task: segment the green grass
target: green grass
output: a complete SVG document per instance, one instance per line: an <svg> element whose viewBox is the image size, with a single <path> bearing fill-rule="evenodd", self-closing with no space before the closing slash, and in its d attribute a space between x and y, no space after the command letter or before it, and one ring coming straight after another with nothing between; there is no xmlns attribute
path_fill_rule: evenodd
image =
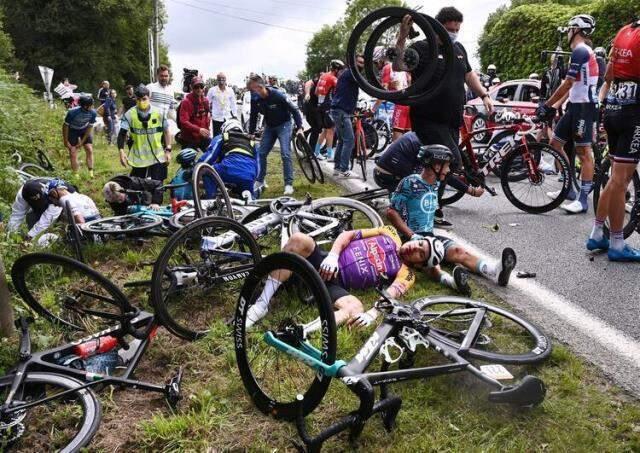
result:
<svg viewBox="0 0 640 453"><path fill-rule="evenodd" d="M474 378L464 374L446 376L394 385L390 390L403 398L403 406L397 419L398 427L391 433L385 433L379 417L372 418L366 425L358 444L365 451L640 451L640 405L562 345L557 344L547 363L534 367L508 367L515 375L533 374L542 378L549 389L543 405L531 410L516 410L487 403L487 389ZM195 343L182 342L162 329L147 352L136 377L158 383L168 379L180 365L186 368L183 382L184 398L177 412L173 414L158 395L130 390L101 393L105 418L91 449L95 451L171 451L240 450L263 451L290 450L297 435L292 423L276 421L258 412L247 395L238 374L230 329L220 320L215 322L207 337ZM117 241L88 247L86 253L90 264L121 285L127 281L148 278L152 268L141 263L154 261L166 239L157 238L141 246ZM307 420L311 431L315 432L357 407L357 400L342 383L334 380L324 401ZM97 201L103 213L109 212L100 194L103 183L120 169L115 148L99 144L96 148L96 178L92 181L83 176L77 184ZM360 331L341 328L338 335L338 358L348 360L373 330ZM282 173L278 153L274 152L270 158L267 197L281 195ZM56 331L42 319L34 327L34 342L39 349L60 341ZM332 185L309 185L297 179L296 197L308 192L315 197L340 194L343 190ZM448 290L420 275L410 298L436 294L448 294ZM0 368L5 369L15 361L16 343L15 339L0 341ZM344 434L325 443L325 451L347 451L353 449ZM473 284L474 297L496 304L506 304L480 286ZM144 288L126 291L136 305L147 306L148 293ZM435 363L441 359L436 353L429 352L422 355L419 363ZM368 309L376 298L374 292L359 292ZM15 305L18 312L25 312L24 306L16 298Z"/></svg>

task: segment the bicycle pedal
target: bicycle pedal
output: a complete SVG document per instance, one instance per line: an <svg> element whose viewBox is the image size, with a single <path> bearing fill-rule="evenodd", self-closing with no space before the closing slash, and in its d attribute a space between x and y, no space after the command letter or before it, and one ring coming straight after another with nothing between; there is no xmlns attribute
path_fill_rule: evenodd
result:
<svg viewBox="0 0 640 453"><path fill-rule="evenodd" d="M404 348L397 343L394 337L389 337L384 343L380 349L380 354L383 355L385 362L392 364L397 362L401 359L404 352ZM398 353L397 357L394 358L391 353L390 348L394 348Z"/></svg>
<svg viewBox="0 0 640 453"><path fill-rule="evenodd" d="M174 409L176 408L179 401L182 397L181 392L181 383L183 375L183 367L180 367L176 375L172 377L168 384L165 385L166 398L171 407Z"/></svg>

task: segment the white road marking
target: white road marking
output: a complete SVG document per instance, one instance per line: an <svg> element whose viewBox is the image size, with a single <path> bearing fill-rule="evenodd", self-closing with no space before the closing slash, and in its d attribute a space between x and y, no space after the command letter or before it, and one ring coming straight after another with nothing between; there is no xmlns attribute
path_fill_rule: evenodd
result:
<svg viewBox="0 0 640 453"><path fill-rule="evenodd" d="M517 289L528 296L539 305L560 317L568 324L599 343L606 348L628 359L635 364L640 364L640 343L634 340L624 333L584 310L562 296L552 291L540 284L530 279L520 279L513 275L509 282L509 286ZM441 232L480 257L495 259L469 242L448 231Z"/></svg>

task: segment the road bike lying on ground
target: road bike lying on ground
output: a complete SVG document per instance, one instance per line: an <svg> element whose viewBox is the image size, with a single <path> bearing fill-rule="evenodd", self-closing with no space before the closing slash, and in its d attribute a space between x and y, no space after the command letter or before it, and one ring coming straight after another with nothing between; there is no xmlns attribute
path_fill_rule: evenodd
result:
<svg viewBox="0 0 640 453"><path fill-rule="evenodd" d="M511 124L476 130L469 132L463 126L460 146L462 165L451 173L472 186L485 188L492 196L497 195L496 191L488 185L486 180L490 173L497 173L500 179L502 190L509 201L520 210L530 213L545 213L558 207L565 199L570 189L571 173L569 163L565 157L547 144L530 141L530 137L536 133L541 125L530 118L515 118ZM487 132L505 131L509 134L513 134L513 138L506 137L502 140L504 144L498 149L494 149L484 157L484 166L480 162L472 144L474 135ZM452 204L464 196L464 192L453 190L446 192L442 199L442 205ZM548 193L556 193L554 198L549 198Z"/></svg>
<svg viewBox="0 0 640 453"><path fill-rule="evenodd" d="M342 231L354 229L377 227L383 225L382 218L370 207L353 200L337 198L298 201L287 197L281 197L249 214L241 224L231 219L218 217L206 217L190 224L173 235L163 249L154 265L151 286L151 303L161 323L176 335L188 340L194 340L205 335L214 321L231 319L242 282L264 255L280 251L292 233L303 232L313 236L319 244L331 244Z"/></svg>
<svg viewBox="0 0 640 453"><path fill-rule="evenodd" d="M508 311L479 301L451 296L425 297L406 305L382 295L376 307L384 316L383 320L356 355L347 363L336 358L337 337L334 312L327 289L316 270L304 259L294 254L278 253L264 258L245 280L236 308L234 324L234 342L238 367L247 392L261 411L278 419L295 420L298 432L308 451L318 451L324 441L345 430L349 430L352 441L359 436L367 420L376 413L381 413L386 430L391 430L402 402L400 397L389 394L388 384L465 371L476 377L490 387L489 400L521 407L538 405L543 401L546 391L542 380L528 375L508 386L498 380L513 378L507 369L496 364L531 364L544 360L551 352L551 341L533 325ZM304 417L315 409L323 399L333 377L341 380L361 400L358 408L315 436L310 436L305 426ZM312 296L304 298L290 285L282 284L269 302L267 314L250 328L246 329L247 313L271 278L283 279L283 273L292 273ZM419 355L429 347L447 359L447 364L427 366L415 365ZM380 372L366 371L379 354L383 357ZM493 364L490 369L475 366L470 360L485 361ZM381 386L381 400L375 401L374 386Z"/></svg>
<svg viewBox="0 0 640 453"><path fill-rule="evenodd" d="M116 286L100 274L82 263L66 257L42 253L24 255L16 261L12 269L12 279L17 292L35 312L59 326L77 339L65 345L38 352L32 352L27 318L20 318L17 323L21 336L18 363L4 377L0 377L0 446L1 450L76 452L88 446L98 429L102 416L100 402L93 390L111 385L161 393L174 409L180 397L181 369L163 386L135 380L133 374L157 329L153 315L132 307L126 297Z"/></svg>
<svg viewBox="0 0 640 453"><path fill-rule="evenodd" d="M324 185L324 174L314 153L305 137L293 132L291 140L291 148L295 153L300 167L303 174L308 181L313 184L317 181Z"/></svg>

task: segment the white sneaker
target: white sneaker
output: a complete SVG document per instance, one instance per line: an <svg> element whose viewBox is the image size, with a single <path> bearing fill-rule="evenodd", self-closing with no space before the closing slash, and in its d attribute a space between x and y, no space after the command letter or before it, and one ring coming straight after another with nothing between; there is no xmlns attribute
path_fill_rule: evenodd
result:
<svg viewBox="0 0 640 453"><path fill-rule="evenodd" d="M284 191L284 195L293 195L294 193L294 188L290 185L285 185Z"/></svg>
<svg viewBox="0 0 640 453"><path fill-rule="evenodd" d="M248 309L246 318L245 329L249 329L256 323L266 316L268 312L268 306L258 303L256 303Z"/></svg>
<svg viewBox="0 0 640 453"><path fill-rule="evenodd" d="M580 201L579 200L575 200L575 201L561 205L560 208L572 214L578 214L585 213L588 211L588 207L584 207Z"/></svg>
<svg viewBox="0 0 640 453"><path fill-rule="evenodd" d="M315 154L315 156L318 161L322 161L326 160L326 157L323 155L319 153L317 154Z"/></svg>
<svg viewBox="0 0 640 453"><path fill-rule="evenodd" d="M333 172L333 176L335 177L339 176L342 172L340 170L334 169Z"/></svg>
<svg viewBox="0 0 640 453"><path fill-rule="evenodd" d="M263 182L255 181L254 184L254 191L255 193L259 193L262 189L267 187L265 183Z"/></svg>
<svg viewBox="0 0 640 453"><path fill-rule="evenodd" d="M349 178L358 178L358 175L357 175L353 172L349 170L346 171L341 173L340 172L340 177Z"/></svg>

